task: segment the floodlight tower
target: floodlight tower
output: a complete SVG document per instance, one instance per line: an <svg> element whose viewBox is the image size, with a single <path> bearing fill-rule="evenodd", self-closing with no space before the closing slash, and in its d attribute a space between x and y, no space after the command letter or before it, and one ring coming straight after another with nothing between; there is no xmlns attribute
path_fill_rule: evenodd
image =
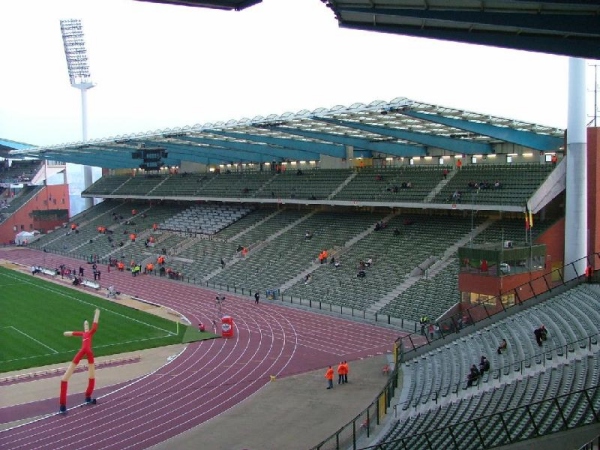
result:
<svg viewBox="0 0 600 450"><path fill-rule="evenodd" d="M87 142L87 91L95 86L91 79L88 62L87 54L81 20L77 19L69 19L65 20L60 20L61 31L64 45L64 49L68 68L68 72L71 86L80 90L81 94L82 122L82 141ZM84 189L88 187L92 184L92 166L84 166L83 173L84 185ZM93 198L85 198L85 209L90 208L93 204Z"/></svg>

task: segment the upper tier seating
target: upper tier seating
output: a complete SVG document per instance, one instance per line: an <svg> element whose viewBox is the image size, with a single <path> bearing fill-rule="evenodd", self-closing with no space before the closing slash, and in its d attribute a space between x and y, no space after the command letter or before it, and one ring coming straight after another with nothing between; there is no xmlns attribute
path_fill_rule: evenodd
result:
<svg viewBox="0 0 600 450"><path fill-rule="evenodd" d="M476 164L464 166L459 170L455 174L434 198L431 203L466 203L523 206L529 198L547 177L554 167L550 164L508 164L482 165ZM485 184L484 188L469 187L469 183ZM460 199L453 198L453 194L457 191L461 193ZM501 183L499 188L493 187L496 182Z"/></svg>
<svg viewBox="0 0 600 450"><path fill-rule="evenodd" d="M442 178L442 172L445 166L428 166L416 168L409 166L399 168L381 169L369 168L361 169L357 174L340 192L335 195L334 199L339 200L366 201L391 202L423 202L427 196L436 186Z"/></svg>

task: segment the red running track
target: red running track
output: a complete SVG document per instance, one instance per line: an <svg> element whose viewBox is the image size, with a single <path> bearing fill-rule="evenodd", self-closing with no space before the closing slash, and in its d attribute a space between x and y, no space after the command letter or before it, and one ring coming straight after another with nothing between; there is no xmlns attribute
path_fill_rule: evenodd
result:
<svg viewBox="0 0 600 450"><path fill-rule="evenodd" d="M227 298L223 304L223 313L230 314L235 320L235 337L231 339L214 339L189 344L179 356L155 372L101 396L95 406L71 408L67 415L58 415L52 409L39 412L49 414L41 420L0 432L0 449L38 449L45 448L144 449L161 442L205 422L231 408L258 391L270 381L270 376L284 377L336 364L342 360L350 361L391 351L395 339L401 334L397 331L270 303L255 305L253 299L236 297L225 292ZM203 322L210 325L218 316L213 292L184 283L148 276L132 277L129 272L102 271L102 286L114 285L119 291L167 306L186 316L193 323ZM0 251L1 258L29 266L34 264L52 268L64 263L74 268L80 265L80 261L26 249ZM59 382L55 390L58 397Z"/></svg>

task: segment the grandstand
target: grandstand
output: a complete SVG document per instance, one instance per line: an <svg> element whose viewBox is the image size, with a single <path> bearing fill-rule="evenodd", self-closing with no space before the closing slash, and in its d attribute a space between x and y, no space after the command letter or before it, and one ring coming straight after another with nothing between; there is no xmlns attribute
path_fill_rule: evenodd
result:
<svg viewBox="0 0 600 450"><path fill-rule="evenodd" d="M528 133L530 146L516 145L508 129L506 142L472 132L457 138L457 123L440 131L444 109L400 99L392 102L353 106L344 110L321 111L327 119L318 124L304 113L258 121L250 132L245 121L193 131L89 143L90 147L105 151L110 171L82 194L103 200L87 211L46 229L29 247L48 253L114 266L120 262L144 265L166 256L165 271L157 270L149 276L175 275L175 281L249 296L258 291L270 299L353 317L413 333L401 341L400 357L390 381L403 374L403 384L395 401L399 416L358 428L351 436L377 448L427 448L456 445L451 436L464 434L476 449L502 445L597 422L587 409L600 407L595 391L598 381L598 316L600 293L595 286L575 286L564 275L564 172L562 131L515 122L515 136ZM169 149L169 167L153 172L130 166L131 152L153 145ZM6 217L11 217L40 196L45 186L30 184L8 205ZM40 150L19 150L16 154L67 160L78 153L78 146L57 146ZM464 375L483 353L489 357L493 369L468 390ZM428 138L404 128L416 119L408 113L431 114ZM220 143L221 161L203 164L204 149L195 142ZM533 340L532 329L542 322L552 331L542 352ZM485 119L472 113L451 111L462 116L461 129L475 129L474 122ZM510 343L507 353L497 355L494 348L503 337ZM507 125L486 116L488 131ZM246 159L249 150L266 152L256 159ZM338 137L346 131L354 133L353 142ZM378 140L383 153L366 144ZM257 141L283 147L278 150L259 145ZM588 261L595 269L599 262L596 255ZM371 123L367 129L359 124L365 119ZM423 154L425 142L435 143ZM324 250L328 258L318 260Z"/></svg>
<svg viewBox="0 0 600 450"><path fill-rule="evenodd" d="M403 326L426 314L439 329L424 347L417 348L418 333L401 342L403 364L397 366L376 404L377 413L368 412L316 448L357 448L357 436L376 449L491 448L537 438L530 447L564 448L578 444L580 435L568 432L593 427L591 438L599 435L598 285L579 286L581 273L574 279L564 274L564 164L552 165L549 157L562 154L562 131L402 100L284 115L182 129L42 149L20 154L88 164L101 151L112 174L88 189L84 195L106 199L99 205L74 219L80 232L71 234L57 223L43 222L44 235L32 247L77 257L155 258L158 248L169 256L169 263L189 274L185 281L248 291L269 289L290 300L308 298L321 308L325 302L337 311ZM345 2L323 1L343 27L595 58L598 54L595 2L499 2L474 8L466 2L415 7L414 2L396 1L389 8L369 2ZM467 263L457 260L457 249L468 247L473 252L499 246L501 259L505 241L525 251L521 273L484 270L483 257ZM598 130L590 130L590 241L587 263L598 269L596 174ZM109 227L114 234L127 235L132 206L149 218L136 224L140 237L154 237L157 246L148 248L127 240L115 249L93 228L118 214ZM225 209L249 207L253 210L209 231L181 212L195 209L197 201ZM143 146L160 146L170 151L164 166L179 168L180 173L145 173L132 164L131 153ZM2 225L0 238L7 243L17 229L34 229L27 213L48 205L31 205L36 192L15 202ZM399 401L393 400L401 411L374 440L381 413L393 403L386 395L402 371L405 378ZM492 359L492 370L467 390L464 385L465 369L483 353ZM261 1L164 1L170 3L242 10ZM542 321L552 330L542 349L537 348L530 331ZM534 269L525 253L535 245L546 246L543 265ZM325 247L341 266L318 264L314 256ZM357 261L373 258L363 280L355 276ZM498 339L507 336L510 348L500 356L494 352ZM375 232L373 225L384 220L388 227ZM315 233L309 241L303 238L306 229ZM245 257L236 250L241 246L249 250Z"/></svg>

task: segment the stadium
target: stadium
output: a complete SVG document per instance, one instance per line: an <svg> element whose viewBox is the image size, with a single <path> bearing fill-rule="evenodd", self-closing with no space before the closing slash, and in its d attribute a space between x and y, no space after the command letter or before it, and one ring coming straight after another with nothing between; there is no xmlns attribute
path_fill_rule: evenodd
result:
<svg viewBox="0 0 600 450"><path fill-rule="evenodd" d="M224 312L236 319L236 339L208 339L187 343L166 363L126 381L102 386L94 408L76 408L59 417L51 400L3 405L2 448L298 448L338 449L505 448L579 448L598 437L600 357L598 350L600 311L597 181L600 131L592 127L585 128L585 173L574 183L567 167L574 150L567 130L402 98L315 109L43 147L0 140L4 167L0 173L2 261L20 273L39 266L43 280L68 286L59 267L84 267L88 274L74 289L104 298L110 285L124 299L167 308L181 325L214 324ZM82 191L92 207L70 218L65 163L103 167L103 177ZM336 386L325 401L325 369L347 359L351 366L349 386ZM343 26L361 26L362 7L326 2ZM571 192L583 189L585 223L571 220ZM0 388L30 390L21 370L4 376ZM580 248L572 225L587 230L583 253L573 260L570 247ZM468 381L469 370L483 355L490 365ZM214 2L235 10L257 2ZM589 48L583 44L554 49L558 53ZM56 372L46 371L40 377L58 384ZM102 269L102 279L89 277L92 265ZM138 361L116 361L117 371ZM261 415L245 429L244 417ZM541 340L535 332L543 325L548 332ZM133 267L150 269L135 277ZM317 389L319 396L293 388ZM5 321L1 328L20 329ZM484 43L498 44L492 34Z"/></svg>

